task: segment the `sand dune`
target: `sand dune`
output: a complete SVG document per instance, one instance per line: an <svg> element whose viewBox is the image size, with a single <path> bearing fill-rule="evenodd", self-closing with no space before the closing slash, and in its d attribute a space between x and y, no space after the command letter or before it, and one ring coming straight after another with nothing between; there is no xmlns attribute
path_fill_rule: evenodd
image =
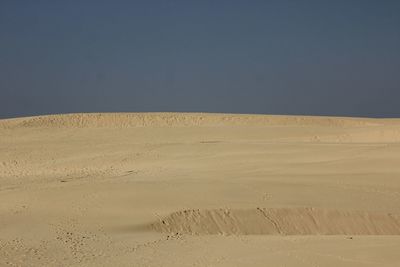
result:
<svg viewBox="0 0 400 267"><path fill-rule="evenodd" d="M399 266L400 226L400 119L390 119L185 113L92 113L42 116L0 120L0 266L232 266Z"/></svg>

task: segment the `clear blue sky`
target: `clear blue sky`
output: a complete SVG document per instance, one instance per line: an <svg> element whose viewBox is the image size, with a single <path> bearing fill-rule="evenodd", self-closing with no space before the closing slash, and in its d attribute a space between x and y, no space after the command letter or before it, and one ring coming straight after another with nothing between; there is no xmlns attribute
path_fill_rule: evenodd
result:
<svg viewBox="0 0 400 267"><path fill-rule="evenodd" d="M0 5L0 118L30 115L73 112L164 111L288 114L388 117L400 117L400 0L369 0L263 1L192 1L188 0L176 1L37 1L1 0Z"/></svg>

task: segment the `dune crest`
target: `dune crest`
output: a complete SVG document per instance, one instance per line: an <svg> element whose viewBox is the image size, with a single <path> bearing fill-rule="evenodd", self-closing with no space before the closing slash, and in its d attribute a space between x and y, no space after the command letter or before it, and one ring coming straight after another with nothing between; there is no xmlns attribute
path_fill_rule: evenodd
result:
<svg viewBox="0 0 400 267"><path fill-rule="evenodd" d="M70 114L50 115L0 120L0 127L6 128L23 127L50 127L73 128L121 127L122 128L152 126L192 126L245 125L258 125L262 124L271 125L309 125L332 126L375 126L384 124L386 120L378 119L339 117L307 116L266 115L244 114L192 113L163 113L84 113ZM396 121L400 126L400 123Z"/></svg>

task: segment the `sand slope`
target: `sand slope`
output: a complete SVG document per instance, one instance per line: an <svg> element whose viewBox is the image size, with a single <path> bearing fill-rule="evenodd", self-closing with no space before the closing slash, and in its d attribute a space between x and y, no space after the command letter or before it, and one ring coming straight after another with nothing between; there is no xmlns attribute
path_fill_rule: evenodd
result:
<svg viewBox="0 0 400 267"><path fill-rule="evenodd" d="M214 234L249 235L400 235L400 217L389 213L385 214L366 212L347 211L316 209L312 208L257 208L253 209L232 210L228 209L208 210L187 210L175 212L164 218L152 224L148 225L148 229L166 233L208 235Z"/></svg>
<svg viewBox="0 0 400 267"><path fill-rule="evenodd" d="M109 113L56 115L0 120L0 266L227 266L400 266L398 251L400 244L400 120L322 117L179 113Z"/></svg>

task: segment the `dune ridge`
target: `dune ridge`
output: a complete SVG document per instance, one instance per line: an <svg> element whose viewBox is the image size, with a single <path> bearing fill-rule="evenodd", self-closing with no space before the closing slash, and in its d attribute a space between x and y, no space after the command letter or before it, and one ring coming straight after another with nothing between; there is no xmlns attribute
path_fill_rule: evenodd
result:
<svg viewBox="0 0 400 267"><path fill-rule="evenodd" d="M388 213L380 213L356 211L335 210L308 208L256 208L254 209L217 209L213 210L201 209L184 210L173 213L148 226L149 229L159 232L202 235L222 234L235 235L400 235L400 216Z"/></svg>
<svg viewBox="0 0 400 267"><path fill-rule="evenodd" d="M223 125L227 126L232 125L302 125L339 126L343 127L348 126L378 126L388 123L400 125L400 120L341 117L307 116L266 115L246 114L190 113L161 113L82 113L70 114L48 115L7 119L0 120L0 127L4 128L27 127L48 127L71 128L86 128L117 127L121 128L155 126L157 127L166 126L214 126Z"/></svg>

